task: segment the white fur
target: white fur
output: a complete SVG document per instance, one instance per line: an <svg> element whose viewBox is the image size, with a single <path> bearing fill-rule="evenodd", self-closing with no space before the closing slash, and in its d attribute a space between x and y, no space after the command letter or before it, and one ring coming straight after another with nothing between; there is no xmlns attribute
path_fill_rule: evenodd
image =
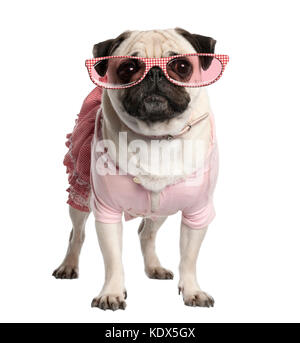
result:
<svg viewBox="0 0 300 343"><path fill-rule="evenodd" d="M127 149L127 147L119 146L118 141L119 131L127 131L128 137L128 144L134 140L140 139L142 137L129 130L122 124L124 123L131 129L144 135L155 135L176 134L182 130L189 122L203 114L211 111L206 90L202 88L186 88L186 91L190 94L191 100L186 111L177 117L164 122L152 123L147 123L129 115L124 109L121 100L123 90L104 90L103 95L102 108L104 116L102 131L103 138L113 141L115 146L120 149ZM141 32L134 31L126 41L115 51L115 55L129 55L135 52L144 57L160 57L167 56L169 51L175 51L179 53L190 53L195 52L191 44L174 30L160 30ZM188 175L158 175L149 170L148 164L144 166L142 162L148 159L141 156L139 163L143 172L139 176L142 185L147 189L157 192ZM210 124L210 119L206 118L198 127L194 128L180 139L201 140L204 145L203 151L193 150L194 158L201 153L206 153L209 143L211 129ZM113 151L109 151L110 155L121 168L126 168L118 158L119 152L115 155ZM150 151L150 140L144 139L148 147L148 151ZM175 151L175 156L181 156L179 151ZM128 161L133 155L128 153ZM179 159L178 164L182 163L182 159ZM165 160L161 160L160 163L165 163ZM165 169L172 170L171 166ZM176 150L180 149L179 143ZM172 140L169 144L173 144ZM183 165L181 170L184 170Z"/></svg>

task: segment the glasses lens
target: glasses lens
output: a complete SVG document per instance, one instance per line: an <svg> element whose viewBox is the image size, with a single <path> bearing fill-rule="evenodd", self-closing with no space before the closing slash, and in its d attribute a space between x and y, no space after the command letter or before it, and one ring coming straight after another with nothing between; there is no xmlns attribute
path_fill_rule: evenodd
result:
<svg viewBox="0 0 300 343"><path fill-rule="evenodd" d="M182 57L176 57L170 61L167 65L167 72L170 78L182 85L191 86L203 86L209 84L213 82L218 78L222 71L222 64L217 58L208 56L186 56Z"/></svg>
<svg viewBox="0 0 300 343"><path fill-rule="evenodd" d="M136 82L143 76L145 69L145 64L138 59L134 58L115 57L111 58L104 59L96 63L92 69L92 77L95 82L99 85L104 87L113 88L121 88L129 85Z"/></svg>

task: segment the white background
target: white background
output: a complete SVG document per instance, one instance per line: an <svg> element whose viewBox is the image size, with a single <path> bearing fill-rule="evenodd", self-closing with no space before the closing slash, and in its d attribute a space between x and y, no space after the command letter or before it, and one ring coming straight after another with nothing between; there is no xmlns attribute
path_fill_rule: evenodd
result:
<svg viewBox="0 0 300 343"><path fill-rule="evenodd" d="M7 322L277 322L300 321L300 294L299 253L300 233L300 177L299 148L300 144L299 77L299 1L188 1L171 0L165 1L28 1L1 1L0 16L1 150L0 320ZM198 273L201 287L214 296L216 303L213 309L186 307L177 292L179 253L179 214L169 218L159 233L157 245L159 255L164 266L173 270L176 276L173 281L149 280L144 273L137 232L140 218L125 224L124 231L124 263L128 298L126 311L106 312L90 307L91 299L100 292L104 276L102 259L96 238L93 217L88 220L86 240L81 257L79 280L56 280L51 275L64 256L71 227L66 202L67 177L62 161L66 152L65 135L72 130L75 118L84 98L93 87L84 65L84 59L90 58L93 44L111 38L128 29L172 28L178 26L195 33L211 36L217 40L216 53L229 54L231 59L223 77L208 89L216 121L220 153L220 172L215 197L217 216L210 227L199 256Z"/></svg>

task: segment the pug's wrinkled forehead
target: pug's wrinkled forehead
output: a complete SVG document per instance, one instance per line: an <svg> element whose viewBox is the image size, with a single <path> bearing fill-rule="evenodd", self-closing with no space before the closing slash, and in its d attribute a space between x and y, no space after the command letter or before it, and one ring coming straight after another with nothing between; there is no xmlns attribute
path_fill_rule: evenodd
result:
<svg viewBox="0 0 300 343"><path fill-rule="evenodd" d="M165 57L180 54L197 52L198 53L214 53L214 50L216 42L213 38L196 34L192 34L185 30L180 28L175 28L175 29L140 31L127 31L123 33L116 38L101 42L95 45L93 49L93 53L94 57L101 57L113 55L126 55L153 58Z"/></svg>

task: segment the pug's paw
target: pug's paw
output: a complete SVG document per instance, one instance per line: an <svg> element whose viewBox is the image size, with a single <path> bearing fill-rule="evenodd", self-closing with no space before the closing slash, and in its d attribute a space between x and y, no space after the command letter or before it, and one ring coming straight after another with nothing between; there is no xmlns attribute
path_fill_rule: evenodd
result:
<svg viewBox="0 0 300 343"><path fill-rule="evenodd" d="M174 276L172 271L166 269L160 266L155 266L157 267L147 267L145 270L147 276L152 279L173 279Z"/></svg>
<svg viewBox="0 0 300 343"><path fill-rule="evenodd" d="M56 268L52 274L56 279L77 279L79 275L78 268L79 267L71 265L65 264L60 265L57 269Z"/></svg>
<svg viewBox="0 0 300 343"><path fill-rule="evenodd" d="M110 310L114 311L120 309L125 310L126 306L126 304L125 300L127 296L127 294L125 290L123 293L119 294L104 294L94 298L91 304L91 307L95 307L99 308L103 310Z"/></svg>
<svg viewBox="0 0 300 343"><path fill-rule="evenodd" d="M186 306L199 307L213 307L214 305L214 301L213 297L206 293L200 290L196 290L191 292L187 292L179 287L179 294L182 290L184 303Z"/></svg>

